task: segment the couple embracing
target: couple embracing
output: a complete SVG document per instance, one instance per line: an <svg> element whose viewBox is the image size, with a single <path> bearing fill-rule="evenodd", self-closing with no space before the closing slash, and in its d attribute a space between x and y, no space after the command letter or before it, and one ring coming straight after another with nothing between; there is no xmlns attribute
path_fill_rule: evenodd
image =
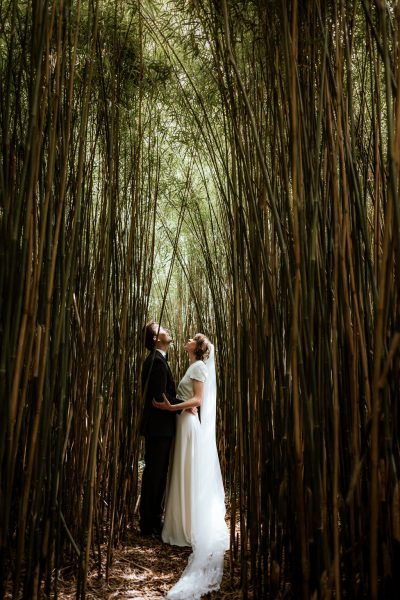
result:
<svg viewBox="0 0 400 600"><path fill-rule="evenodd" d="M205 335L197 334L183 345L189 357L189 367L176 389L167 360L167 350L172 340L169 332L151 320L145 327L145 346L150 351L143 365L142 378L142 387L144 394L144 406L140 432L145 438L145 466L143 474L140 507L140 527L143 535L160 536L165 543L181 546L192 546L192 551L188 563L180 579L168 593L168 598L195 600L208 593L219 588L222 577L224 553L229 546L229 533L225 521L224 491L216 445L215 431L216 413L216 381L214 347ZM164 497L165 495L165 518L162 524Z"/></svg>

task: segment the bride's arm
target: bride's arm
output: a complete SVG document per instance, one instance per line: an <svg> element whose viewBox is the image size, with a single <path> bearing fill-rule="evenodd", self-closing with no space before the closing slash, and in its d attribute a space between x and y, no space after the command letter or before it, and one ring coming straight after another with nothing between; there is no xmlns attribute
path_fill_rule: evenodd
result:
<svg viewBox="0 0 400 600"><path fill-rule="evenodd" d="M204 388L204 383L200 381L193 379L193 391L194 393L192 398L177 405L173 405L169 402L167 397L163 393L164 400L161 402L156 402L153 398L153 406L162 410L175 411L180 410L184 410L190 408L201 406L203 400Z"/></svg>

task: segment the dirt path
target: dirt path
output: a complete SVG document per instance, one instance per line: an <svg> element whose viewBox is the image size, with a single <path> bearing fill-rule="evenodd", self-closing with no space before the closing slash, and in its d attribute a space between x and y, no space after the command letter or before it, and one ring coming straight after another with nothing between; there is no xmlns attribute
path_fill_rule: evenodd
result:
<svg viewBox="0 0 400 600"><path fill-rule="evenodd" d="M137 532L131 532L124 545L115 550L113 563L107 584L104 577L99 579L97 569L89 574L87 586L87 599L133 599L154 600L164 598L167 592L178 579L186 565L190 549L170 546L160 541L141 537ZM230 584L228 554L226 553L224 576L220 591L207 596L208 599L224 599L239 600L242 596L236 585L235 591ZM61 572L60 583L60 600L75 600L76 588L75 581L64 578Z"/></svg>

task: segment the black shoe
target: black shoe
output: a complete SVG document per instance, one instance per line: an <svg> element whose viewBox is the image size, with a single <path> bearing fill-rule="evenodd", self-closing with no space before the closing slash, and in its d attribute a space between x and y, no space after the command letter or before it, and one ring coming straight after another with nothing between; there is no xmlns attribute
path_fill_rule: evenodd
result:
<svg viewBox="0 0 400 600"><path fill-rule="evenodd" d="M140 535L143 537L152 537L153 533L153 532L150 528L149 530L145 529L140 529Z"/></svg>
<svg viewBox="0 0 400 600"><path fill-rule="evenodd" d="M153 527L152 532L152 537L155 539L162 540L161 533L162 535L162 525L155 527Z"/></svg>
<svg viewBox="0 0 400 600"><path fill-rule="evenodd" d="M147 529L141 528L140 531L140 536L145 537L162 540L161 539L162 525L159 526L157 526L150 529L145 528Z"/></svg>

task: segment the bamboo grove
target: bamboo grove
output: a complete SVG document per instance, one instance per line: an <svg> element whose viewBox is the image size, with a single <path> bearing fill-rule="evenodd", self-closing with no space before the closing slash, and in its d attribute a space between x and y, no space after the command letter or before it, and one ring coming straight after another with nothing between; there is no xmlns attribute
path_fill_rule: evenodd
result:
<svg viewBox="0 0 400 600"><path fill-rule="evenodd" d="M142 349L140 333L147 310L153 253L157 183L157 140L152 136L150 108L155 79L164 77L150 66L144 67L140 44L141 28L137 11L125 11L123 21L113 4L59 2L1 3L2 40L1 119L2 166L1 173L1 408L0 443L2 471L0 503L1 561L0 576L3 592L6 582L13 581L13 596L36 597L43 582L46 594L56 589L59 566L69 560L76 568L79 598L84 596L89 554L96 544L99 569L103 559L99 546L107 539L106 566L111 564L112 550L126 524L137 494L137 478L132 466L138 462L137 406L122 399L136 397Z"/></svg>
<svg viewBox="0 0 400 600"><path fill-rule="evenodd" d="M70 563L77 577L77 598L85 597L88 567L108 576L114 548L132 525L138 497L141 453L138 425L140 406L139 374L143 355L141 329L148 317L161 318L176 334L175 367L177 378L185 366L179 341L201 329L216 342L219 380L218 438L231 524L230 577L240 569L242 598L394 598L400 582L395 566L400 557L399 419L400 373L400 206L399 197L400 133L400 3L366 0L310 0L127 2L49 0L29 3L0 3L0 136L1 140L0 269L0 381L2 416L0 423L0 585L16 598L56 595L59 568Z"/></svg>

